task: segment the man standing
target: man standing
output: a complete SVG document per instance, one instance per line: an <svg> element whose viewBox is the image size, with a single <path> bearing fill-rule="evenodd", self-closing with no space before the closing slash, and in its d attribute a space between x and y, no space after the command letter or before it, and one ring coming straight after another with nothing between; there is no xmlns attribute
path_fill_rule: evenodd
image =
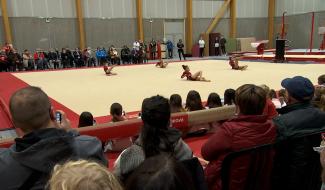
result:
<svg viewBox="0 0 325 190"><path fill-rule="evenodd" d="M185 56L184 55L184 49L183 51L184 45L181 39L179 39L179 42L177 44L178 52L180 60L181 60L181 56L183 56L183 59L186 60Z"/></svg>
<svg viewBox="0 0 325 190"><path fill-rule="evenodd" d="M88 136L79 136L77 133L70 130L70 123L63 112L59 111L61 117L57 120L48 97L39 87L26 87L15 92L10 99L10 111L12 118L15 127L21 129L25 133L23 137L15 139L15 144L7 149L0 149L0 178L1 190L30 189L44 189L51 171L56 164L64 162L68 160L78 160L80 159L93 160L107 166L107 161L104 157L101 143L97 138Z"/></svg>
<svg viewBox="0 0 325 190"><path fill-rule="evenodd" d="M205 45L205 41L203 39L201 35L199 42L200 55L198 56L203 57Z"/></svg>
<svg viewBox="0 0 325 190"><path fill-rule="evenodd" d="M166 44L168 52L168 56L171 60L173 57L173 49L174 45L173 44L169 39Z"/></svg>
<svg viewBox="0 0 325 190"><path fill-rule="evenodd" d="M226 40L222 34L220 38L220 43L221 55L226 55L226 50L225 45L227 41Z"/></svg>
<svg viewBox="0 0 325 190"><path fill-rule="evenodd" d="M321 133L325 131L325 113L311 104L311 101L314 95L314 87L310 80L301 76L296 76L296 77L284 79L281 84L286 90L288 98L287 106L284 107L279 110L280 116L273 119L274 122L277 127L277 139L276 154L274 166L274 176L272 189L283 190L295 190L316 189L320 189L320 174L319 154L313 150L313 147L320 145L321 139Z"/></svg>

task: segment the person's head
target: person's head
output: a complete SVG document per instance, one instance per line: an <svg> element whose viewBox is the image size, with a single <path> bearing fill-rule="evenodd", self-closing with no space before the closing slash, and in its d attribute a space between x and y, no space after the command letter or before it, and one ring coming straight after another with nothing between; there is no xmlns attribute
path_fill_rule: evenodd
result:
<svg viewBox="0 0 325 190"><path fill-rule="evenodd" d="M182 43L182 39L179 39L179 42Z"/></svg>
<svg viewBox="0 0 325 190"><path fill-rule="evenodd" d="M322 95L320 99L320 103L319 106L322 111L325 111L325 95Z"/></svg>
<svg viewBox="0 0 325 190"><path fill-rule="evenodd" d="M224 93L224 105L233 105L235 102L235 90L233 89L226 89Z"/></svg>
<svg viewBox="0 0 325 190"><path fill-rule="evenodd" d="M201 109L203 109L202 102L200 94L196 91L194 90L192 90L188 92L186 100L186 104L185 108L189 111L203 110Z"/></svg>
<svg viewBox="0 0 325 190"><path fill-rule="evenodd" d="M259 115L263 114L264 109L266 102L267 95L265 91L261 87L251 84L247 84L240 86L236 91L235 100L237 109L241 115Z"/></svg>
<svg viewBox="0 0 325 190"><path fill-rule="evenodd" d="M109 172L107 168L97 163L84 160L77 161L70 161L62 165L56 165L49 180L48 185L48 190L121 190L123 189L120 184L116 177L110 172Z"/></svg>
<svg viewBox="0 0 325 190"><path fill-rule="evenodd" d="M189 66L187 65L182 65L183 70L186 71L190 71Z"/></svg>
<svg viewBox="0 0 325 190"><path fill-rule="evenodd" d="M166 136L164 135L164 131L168 130L170 122L170 117L171 113L168 99L158 95L157 96L153 96L149 98L144 99L142 104L141 115L144 124L140 135L143 146L144 153L147 158L156 155L160 152L161 147L159 146L162 139L166 141ZM173 150L173 145L166 143L165 150L163 151L168 152Z"/></svg>
<svg viewBox="0 0 325 190"><path fill-rule="evenodd" d="M94 120L93 115L89 112L82 112L79 118L79 122L78 126L79 128L82 127L93 126L94 122Z"/></svg>
<svg viewBox="0 0 325 190"><path fill-rule="evenodd" d="M172 113L174 113L181 112L182 108L182 99L180 95L178 94L172 94L170 97L169 103L170 103L171 114Z"/></svg>
<svg viewBox="0 0 325 190"><path fill-rule="evenodd" d="M320 101L322 95L325 95L325 86L316 86L315 89L313 100L316 101Z"/></svg>
<svg viewBox="0 0 325 190"><path fill-rule="evenodd" d="M320 76L318 78L318 85L325 85L325 74Z"/></svg>
<svg viewBox="0 0 325 190"><path fill-rule="evenodd" d="M112 121L114 122L123 120L121 118L123 114L123 108L121 104L117 103L113 103L110 108L110 113L112 117Z"/></svg>
<svg viewBox="0 0 325 190"><path fill-rule="evenodd" d="M268 95L270 91L270 89L267 85L263 84L259 86L266 92L267 96Z"/></svg>
<svg viewBox="0 0 325 190"><path fill-rule="evenodd" d="M277 98L276 91L273 89L272 88L269 92L268 96L272 99L276 99Z"/></svg>
<svg viewBox="0 0 325 190"><path fill-rule="evenodd" d="M207 103L207 107L210 108L212 108L221 107L222 105L220 96L216 93L210 93L208 97Z"/></svg>
<svg viewBox="0 0 325 190"><path fill-rule="evenodd" d="M286 90L286 92L288 100L288 104L292 104L300 102L311 102L309 101L313 98L315 89L314 86L310 80L304 77L300 76L298 76L291 78L287 78L282 81L281 84Z"/></svg>
<svg viewBox="0 0 325 190"><path fill-rule="evenodd" d="M190 190L194 190L195 188L192 178L188 170L179 162L178 162L172 157L168 155L163 154L161 155L152 157L145 160L132 174L128 179L125 186L125 190L170 190L179 190L183 189Z"/></svg>
<svg viewBox="0 0 325 190"><path fill-rule="evenodd" d="M35 130L48 127L54 123L51 122L55 122L55 118L54 114L49 98L46 93L37 87L30 86L21 89L17 91L11 96L10 100L9 107L13 122L16 128L20 128L23 132L27 133Z"/></svg>

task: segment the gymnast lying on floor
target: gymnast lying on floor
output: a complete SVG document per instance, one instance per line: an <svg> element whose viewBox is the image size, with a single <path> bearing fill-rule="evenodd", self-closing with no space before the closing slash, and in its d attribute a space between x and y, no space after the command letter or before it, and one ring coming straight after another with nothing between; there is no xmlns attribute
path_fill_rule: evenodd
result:
<svg viewBox="0 0 325 190"><path fill-rule="evenodd" d="M182 78L186 77L188 79L186 80L195 81L199 81L210 82L210 80L205 79L202 75L202 71L199 71L192 75L191 73L188 65L182 65L182 66L184 70L184 71L181 77Z"/></svg>

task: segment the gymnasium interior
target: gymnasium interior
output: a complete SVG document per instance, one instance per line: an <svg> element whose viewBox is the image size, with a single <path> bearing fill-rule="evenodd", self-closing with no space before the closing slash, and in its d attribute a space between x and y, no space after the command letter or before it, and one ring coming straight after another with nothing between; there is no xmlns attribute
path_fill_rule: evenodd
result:
<svg viewBox="0 0 325 190"><path fill-rule="evenodd" d="M246 190L269 189L320 189L325 182L325 176L322 172L322 156L312 148L325 148L320 143L324 140L325 126L317 126L317 130L309 133L307 128L297 139L304 142L312 164L306 166L311 173L300 174L305 182L297 183L295 188L285 185L281 188L273 185L272 166L277 167L275 156L278 146L277 141L245 147L229 151L237 144L231 142L231 148L215 153L224 160L220 162L220 173L214 184L210 185L208 169L216 160L208 160L203 150L207 143L211 143L213 138L220 138L216 134L241 113L235 99L232 105L226 105L225 90L230 89L239 89L245 84L253 84L257 87L267 86L267 100L270 90L275 92L274 99L281 100L281 90L291 93L284 85L283 80L288 78L293 80L297 76L301 76L312 83L314 93L319 92L317 102L324 113L325 82L321 83L325 75L325 0L0 0L0 164L6 164L1 159L1 151L15 146L17 139L24 138L28 134L18 127L11 110L11 97L19 90L33 86L38 87L47 94L53 111L61 110L69 121L71 130L81 136L85 135L97 138L102 144L103 154L108 161L107 171L114 173L121 155L142 138L142 129L146 126L143 114L144 99L158 95L168 99L174 94L180 95L183 112L171 113L169 127L177 129L199 164L199 169L190 169L195 185L194 189ZM188 108L187 100L190 91L198 91L202 109L193 111ZM123 121L115 122L110 108L115 102L123 106ZM91 112L93 119L93 125L80 127L80 117L83 112ZM210 109L208 99L212 93L217 94L222 105ZM238 179L234 178L243 166L239 164L242 157L246 159L242 164L249 165L248 170ZM281 107L276 107L276 115L267 121L274 122L276 127L277 118L285 117ZM184 64L190 68L191 77L183 78L185 72ZM0 189L16 189L1 184L0 178ZM120 180L121 186L127 190L127 182ZM201 78L191 78L197 73L201 73ZM325 121L324 114L316 119ZM286 177L295 176L299 179L295 174L289 173ZM317 140L308 141L311 135ZM232 137L239 133L240 128L235 132ZM307 127L311 122L304 122ZM106 72L107 68L114 70ZM290 146L291 141L284 146ZM179 187L174 189L189 189ZM202 81L207 79L211 82Z"/></svg>

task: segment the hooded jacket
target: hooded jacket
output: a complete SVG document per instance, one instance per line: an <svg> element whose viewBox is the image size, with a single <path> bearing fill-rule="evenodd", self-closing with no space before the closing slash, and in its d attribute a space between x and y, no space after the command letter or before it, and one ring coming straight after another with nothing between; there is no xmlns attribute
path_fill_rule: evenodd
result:
<svg viewBox="0 0 325 190"><path fill-rule="evenodd" d="M210 161L208 165L205 170L205 174L209 189L212 190L221 190L221 169L222 163L224 159L229 153L237 151L248 148L254 147L260 145L273 143L275 141L276 133L276 129L272 122L267 119L268 115L252 115L250 116L239 116L224 123L223 123L221 127L216 130L214 135L210 137L208 141L204 144L201 150L201 153L204 159ZM239 181L243 182L244 181L247 170L243 165L240 171L236 172L236 176L232 176L230 183L235 182L237 185L232 185L233 189L241 189L242 185Z"/></svg>
<svg viewBox="0 0 325 190"><path fill-rule="evenodd" d="M41 129L30 133L21 138L14 139L16 143L7 149L0 149L0 189L3 190L29 189L34 190L44 189L50 174L54 166L59 163L63 163L68 160L73 160L84 159L96 161L107 166L107 161L104 157L101 143L97 138L86 136L80 136L77 134L60 129L54 128L48 128L46 129Z"/></svg>
<svg viewBox="0 0 325 190"><path fill-rule="evenodd" d="M114 173L123 181L125 180L127 176L133 172L133 170L137 168L145 159L145 154L143 150L142 145L141 138L138 138L134 144L122 152L117 159L114 166ZM177 159L175 160L181 161L186 160L192 158L193 153L192 152L188 145L181 139L181 134L177 129L171 128L167 128L169 129L165 131L165 136L167 137L168 141L174 145L174 149L173 156ZM164 145L162 140L160 146L161 148L165 147L165 143Z"/></svg>

